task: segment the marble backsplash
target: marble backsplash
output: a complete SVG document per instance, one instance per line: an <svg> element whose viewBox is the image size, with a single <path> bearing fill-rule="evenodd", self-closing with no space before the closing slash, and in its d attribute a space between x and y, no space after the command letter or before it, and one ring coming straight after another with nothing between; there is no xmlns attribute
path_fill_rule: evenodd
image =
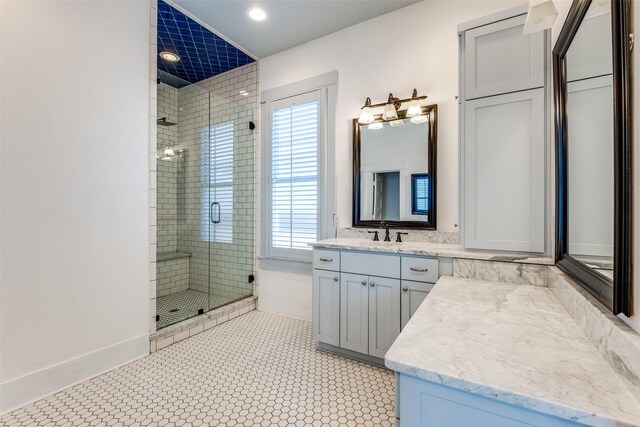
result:
<svg viewBox="0 0 640 427"><path fill-rule="evenodd" d="M453 263L453 276L463 278L524 285L529 285L543 287L548 286L548 266L544 265L526 264L510 262L501 262L467 259L454 258Z"/></svg>
<svg viewBox="0 0 640 427"><path fill-rule="evenodd" d="M408 242L423 242L443 244L449 244L460 245L460 234L456 231L420 230L413 230L391 229L390 232L392 240L395 240L395 232L400 231L409 233L402 236L403 241ZM337 234L337 238L359 239L357 238L367 239L371 239L371 235L367 231L380 230L380 240L384 239L384 230L373 228L339 228Z"/></svg>
<svg viewBox="0 0 640 427"><path fill-rule="evenodd" d="M632 393L640 399L640 335L634 331L620 319L611 313L573 280L556 267L549 267L549 288L592 343L599 351L608 363L620 377Z"/></svg>

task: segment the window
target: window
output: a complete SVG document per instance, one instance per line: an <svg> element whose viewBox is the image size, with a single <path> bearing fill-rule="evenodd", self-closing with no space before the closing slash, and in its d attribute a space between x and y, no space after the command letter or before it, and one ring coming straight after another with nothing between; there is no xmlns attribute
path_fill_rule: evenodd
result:
<svg viewBox="0 0 640 427"><path fill-rule="evenodd" d="M329 74L263 93L262 187L261 240L263 257L299 261L311 261L311 248L308 244L327 237L334 230L329 227L335 203L325 190L334 187L333 169L333 138L327 138L329 128L333 129L334 120L328 111L334 111L337 72Z"/></svg>
<svg viewBox="0 0 640 427"><path fill-rule="evenodd" d="M308 244L317 241L318 223L318 161L319 115L318 100L313 96L294 97L275 104L272 111L271 130L271 153L271 242L273 248L311 250Z"/></svg>
<svg viewBox="0 0 640 427"><path fill-rule="evenodd" d="M412 215L429 215L429 179L428 174L411 174L412 188Z"/></svg>
<svg viewBox="0 0 640 427"><path fill-rule="evenodd" d="M202 168L203 173L201 222L202 240L222 243L233 243L233 171L234 125L233 120L211 126L202 134L202 157L203 161Z"/></svg>

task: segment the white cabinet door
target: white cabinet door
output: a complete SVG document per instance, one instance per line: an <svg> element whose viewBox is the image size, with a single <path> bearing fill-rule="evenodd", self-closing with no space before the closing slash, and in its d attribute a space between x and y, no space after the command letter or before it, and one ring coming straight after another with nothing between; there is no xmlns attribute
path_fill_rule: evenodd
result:
<svg viewBox="0 0 640 427"><path fill-rule="evenodd" d="M400 332L400 280L370 276L369 279L369 355L383 359L387 351L398 336Z"/></svg>
<svg viewBox="0 0 640 427"><path fill-rule="evenodd" d="M522 34L526 14L469 30L464 33L464 71L465 75L464 88L465 100L530 89L544 86L544 51L545 35L543 31L530 34Z"/></svg>
<svg viewBox="0 0 640 427"><path fill-rule="evenodd" d="M368 353L368 313L369 307L368 303L369 285L368 276L344 273L341 274L340 297L340 347L350 350L366 354Z"/></svg>
<svg viewBox="0 0 640 427"><path fill-rule="evenodd" d="M544 252L545 221L545 125L544 88L525 91L464 102L465 113L464 168L464 242L466 248L534 252Z"/></svg>
<svg viewBox="0 0 640 427"><path fill-rule="evenodd" d="M401 328L403 329L434 286L436 285L432 283L425 283L402 280L401 285Z"/></svg>
<svg viewBox="0 0 640 427"><path fill-rule="evenodd" d="M340 346L339 336L340 330L340 276L339 272L334 272L315 269L313 273L313 311L312 315L313 325L313 336L315 340L335 346Z"/></svg>

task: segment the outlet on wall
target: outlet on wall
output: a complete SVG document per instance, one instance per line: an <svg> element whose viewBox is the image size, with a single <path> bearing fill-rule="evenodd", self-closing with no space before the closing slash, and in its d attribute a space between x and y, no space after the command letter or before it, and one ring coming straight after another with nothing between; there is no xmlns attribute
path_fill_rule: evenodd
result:
<svg viewBox="0 0 640 427"><path fill-rule="evenodd" d="M338 227L339 226L339 222L340 218L339 215L335 214L333 214L333 225L334 227Z"/></svg>

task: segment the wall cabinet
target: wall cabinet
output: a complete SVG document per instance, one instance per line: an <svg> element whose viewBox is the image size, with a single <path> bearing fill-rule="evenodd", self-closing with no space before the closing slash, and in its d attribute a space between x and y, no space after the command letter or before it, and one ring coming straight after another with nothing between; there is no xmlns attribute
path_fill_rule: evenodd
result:
<svg viewBox="0 0 640 427"><path fill-rule="evenodd" d="M314 263L313 284L313 338L321 343L378 359L383 359L385 354L415 311L425 298L439 277L439 263L437 259L421 257L367 252L315 249L313 256Z"/></svg>
<svg viewBox="0 0 640 427"><path fill-rule="evenodd" d="M519 14L509 17L501 16L496 19L460 32L460 96L461 198L461 219L463 240L465 248L542 253L547 249L545 242L548 234L546 229L548 205L546 192L547 136L547 103L548 33L543 31L524 35L522 31L526 15Z"/></svg>
<svg viewBox="0 0 640 427"><path fill-rule="evenodd" d="M544 47L545 37L544 32L538 32L527 34L522 33L526 15L521 15L471 29L464 33L464 82L465 86L464 99L468 100L545 86L545 72Z"/></svg>
<svg viewBox="0 0 640 427"><path fill-rule="evenodd" d="M524 91L478 99L465 102L465 114L464 211L465 221L464 235L466 248L544 252L545 169L544 88Z"/></svg>

